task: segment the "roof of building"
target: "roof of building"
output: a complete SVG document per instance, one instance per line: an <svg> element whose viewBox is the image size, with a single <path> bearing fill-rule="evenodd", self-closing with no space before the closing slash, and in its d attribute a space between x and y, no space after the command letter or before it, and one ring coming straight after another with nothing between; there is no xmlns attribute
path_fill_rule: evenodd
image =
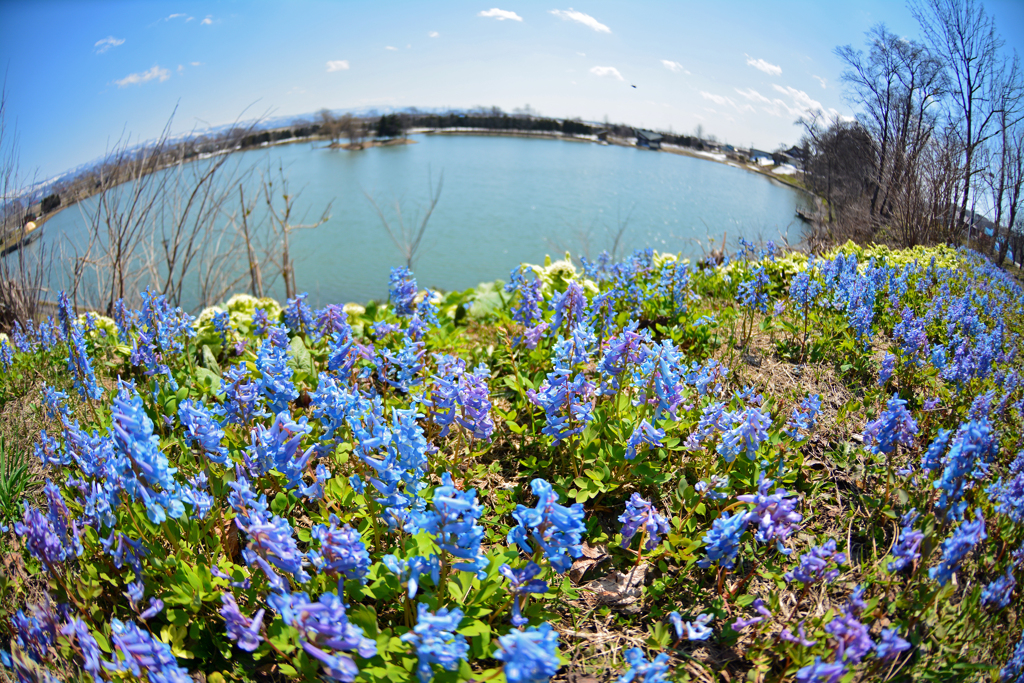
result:
<svg viewBox="0 0 1024 683"><path fill-rule="evenodd" d="M636 129L636 134L638 138L643 138L649 141L658 141L662 140L662 135L652 131L640 129Z"/></svg>

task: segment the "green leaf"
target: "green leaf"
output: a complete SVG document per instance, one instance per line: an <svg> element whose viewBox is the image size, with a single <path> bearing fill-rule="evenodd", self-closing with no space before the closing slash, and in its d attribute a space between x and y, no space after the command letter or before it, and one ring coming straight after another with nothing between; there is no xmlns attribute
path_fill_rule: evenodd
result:
<svg viewBox="0 0 1024 683"><path fill-rule="evenodd" d="M297 372L301 372L312 378L315 376L314 364L307 348L301 337L296 336L291 340L289 348L289 358L287 364Z"/></svg>
<svg viewBox="0 0 1024 683"><path fill-rule="evenodd" d="M221 370L215 356L209 346L209 345L204 344L202 348L202 366L212 371L218 375L221 375Z"/></svg>
<svg viewBox="0 0 1024 683"><path fill-rule="evenodd" d="M204 367L197 367L195 371L196 385L212 394L217 394L221 393L221 380L220 376L211 370Z"/></svg>

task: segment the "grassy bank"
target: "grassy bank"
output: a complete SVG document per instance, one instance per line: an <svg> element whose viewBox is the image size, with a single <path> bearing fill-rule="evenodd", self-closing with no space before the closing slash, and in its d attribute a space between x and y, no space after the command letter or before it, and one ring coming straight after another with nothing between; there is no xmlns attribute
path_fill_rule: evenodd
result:
<svg viewBox="0 0 1024 683"><path fill-rule="evenodd" d="M1024 398L1018 373L1023 317L1021 287L973 251L845 247L818 260L748 246L719 267L699 267L647 250L617 264L556 262L514 270L509 281L462 292L419 292L411 272L394 269L389 302L308 309L301 296L285 304L240 295L194 320L155 297L113 319L67 315L0 344L0 420L6 461L27 463L27 475L3 477L0 596L0 650L23 677L183 680L493 681L594 680L765 681L969 681L1018 679L1024 658L1016 578L1024 552L1024 464L1020 455Z"/></svg>

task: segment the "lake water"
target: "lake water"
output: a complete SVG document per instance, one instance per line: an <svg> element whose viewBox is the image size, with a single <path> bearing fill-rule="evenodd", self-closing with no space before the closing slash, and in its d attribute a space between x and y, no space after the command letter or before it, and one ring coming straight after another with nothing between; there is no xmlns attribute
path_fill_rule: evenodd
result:
<svg viewBox="0 0 1024 683"><path fill-rule="evenodd" d="M370 194L391 220L396 200L407 222L414 221L428 203L428 178L444 177L443 189L413 267L420 285L449 290L467 288L487 280L506 279L511 268L522 262L541 263L547 253L558 259L567 251L592 258L612 246L614 234L625 223L617 255L648 246L697 258L726 235L732 244L740 236L756 241L785 238L793 245L801 239L803 229L794 212L808 203L804 194L766 177L717 163L678 155L588 143L507 137L416 135L416 144L372 148L355 152L325 149L321 144L299 143L240 153L244 161L284 168L292 191L301 191L294 223L317 218L328 203L333 201L330 221L315 230L292 233L298 291L309 290L312 305L387 297L389 267L404 264L404 257L388 237L366 193ZM82 212L72 207L45 223L45 238L48 242L81 232ZM283 299L283 286L270 293Z"/></svg>

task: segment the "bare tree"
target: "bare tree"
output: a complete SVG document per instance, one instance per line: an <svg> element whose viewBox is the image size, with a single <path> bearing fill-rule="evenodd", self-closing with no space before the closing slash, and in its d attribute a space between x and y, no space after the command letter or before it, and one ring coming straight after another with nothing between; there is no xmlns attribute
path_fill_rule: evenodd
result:
<svg viewBox="0 0 1024 683"><path fill-rule="evenodd" d="M16 130L8 127L6 82L0 90L0 199L3 209L0 213L0 243L13 250L8 254L0 253L0 329L10 330L16 322L24 325L38 314L44 293L44 277L50 265L47 255L47 250L40 245L30 250L26 246L26 204L22 199L23 188L19 170L19 154Z"/></svg>
<svg viewBox="0 0 1024 683"><path fill-rule="evenodd" d="M1003 265L1011 245L1011 236L1019 221L1018 216L1021 205L1022 189L1024 189L1024 124L1019 123L1011 128L1003 128L1000 135L999 162L996 171L996 179L992 184L995 213L995 237L999 236L1001 226L1005 226L996 256L997 265ZM1018 259L1019 253L1015 250L1014 256Z"/></svg>
<svg viewBox="0 0 1024 683"><path fill-rule="evenodd" d="M317 115L317 119L320 126L320 131L323 136L327 137L331 140L332 144L337 143L342 133L342 128L340 120L333 115L327 108L320 110Z"/></svg>
<svg viewBox="0 0 1024 683"><path fill-rule="evenodd" d="M418 255L427 226L429 220L439 200L443 185L443 172L442 170L436 189L432 182L432 176L428 171L428 193L429 203L421 217L417 217L407 225L403 217L401 203L397 198L394 203L394 210L395 218L393 223L387 218L374 197L364 190L365 195L377 213L388 236L402 254L406 261L406 266L411 269Z"/></svg>
<svg viewBox="0 0 1024 683"><path fill-rule="evenodd" d="M942 64L923 44L892 34L883 23L868 31L868 55L849 46L837 47L836 54L848 65L841 77L848 87L847 95L852 104L863 108L859 119L875 140L875 173L870 204L870 213L873 223L877 224L892 216L895 198L916 191L914 184L919 175L918 162L937 125L937 110L946 89L946 78ZM906 231L907 226L897 226L897 230Z"/></svg>
<svg viewBox="0 0 1024 683"><path fill-rule="evenodd" d="M956 216L950 216L951 221L965 224L971 194L980 168L978 156L982 145L995 134L998 109L996 102L1003 66L1000 54L1003 42L997 33L994 20L977 0L910 0L910 10L919 23L930 46L949 71L951 103L950 120L955 123L961 141L964 159L961 168L963 178L960 184L959 209ZM951 225L951 233L959 230Z"/></svg>
<svg viewBox="0 0 1024 683"><path fill-rule="evenodd" d="M343 135L348 138L350 145L355 147L361 146L364 135L364 124L362 120L354 116L350 113L345 113L340 120L340 128Z"/></svg>
<svg viewBox="0 0 1024 683"><path fill-rule="evenodd" d="M858 231L867 227L869 221L861 220L859 208L865 198L875 176L874 162L876 157L872 136L863 126L856 122L843 121L837 117L826 123L818 114L802 121L805 131L805 143L811 152L806 163L806 179L813 190L823 195L827 204L827 222L832 223L842 223L844 230Z"/></svg>
<svg viewBox="0 0 1024 683"><path fill-rule="evenodd" d="M288 180L283 168L280 164L274 177L269 171L262 176L262 192L269 213L270 223L277 249L271 252L271 260L277 262L285 288L287 298L293 298L297 291L294 270L294 263L290 251L290 234L297 230L314 229L326 223L330 218L331 203L327 205L319 219L309 224L293 223L295 207L301 193L290 194Z"/></svg>

